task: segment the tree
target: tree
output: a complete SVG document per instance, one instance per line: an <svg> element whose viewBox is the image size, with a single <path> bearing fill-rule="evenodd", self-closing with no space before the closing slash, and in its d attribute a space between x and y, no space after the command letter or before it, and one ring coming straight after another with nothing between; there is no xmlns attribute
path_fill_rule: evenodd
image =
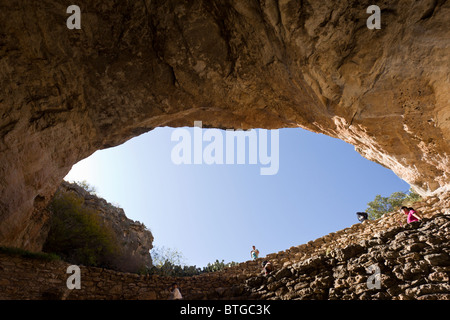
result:
<svg viewBox="0 0 450 320"><path fill-rule="evenodd" d="M183 254L174 249L163 247L156 247L150 250L154 266L151 270L148 270L149 273L165 276L189 276L198 275L202 273L213 272L219 271L223 269L237 264L236 262L225 263L222 261L217 260L213 263L208 263L208 265L202 269L195 266L185 266Z"/></svg>
<svg viewBox="0 0 450 320"><path fill-rule="evenodd" d="M154 247L150 252L152 257L153 265L153 269L146 271L152 274L156 274L164 276L190 276L197 275L201 273L201 269L194 266L188 266L184 263L185 259L182 253L175 249L163 247Z"/></svg>
<svg viewBox="0 0 450 320"><path fill-rule="evenodd" d="M44 252L54 253L62 257L65 261L77 264L92 266L109 267L110 263L118 256L120 250L117 241L114 231L109 227L103 223L96 211L84 206L84 199L71 192L58 192L50 204L49 208L52 213L49 232L45 243L43 247Z"/></svg>
<svg viewBox="0 0 450 320"><path fill-rule="evenodd" d="M76 184L81 187L90 194L93 195L97 195L97 192L96 187L90 184L85 180L81 181L79 181L73 182Z"/></svg>
<svg viewBox="0 0 450 320"><path fill-rule="evenodd" d="M404 205L411 205L416 202L421 201L422 201L422 197L418 194L414 192L412 188L411 188L408 193L404 203Z"/></svg>
<svg viewBox="0 0 450 320"><path fill-rule="evenodd" d="M224 263L224 260L220 261L216 259L216 260L213 264L209 263L208 264L207 266L203 268L203 272L214 272L222 270L228 267L236 265L238 263L232 262L228 263Z"/></svg>
<svg viewBox="0 0 450 320"><path fill-rule="evenodd" d="M185 263L185 259L182 253L175 249L163 247L155 247L150 250L151 258L152 256L153 265L160 268L166 264L180 265L184 265Z"/></svg>
<svg viewBox="0 0 450 320"><path fill-rule="evenodd" d="M369 219L374 220L380 218L383 214L391 212L398 210L402 206L410 206L415 202L421 200L421 197L411 189L407 192L396 192L392 193L389 197L382 197L381 195L377 195L374 200L368 203L368 207L366 211L369 215Z"/></svg>

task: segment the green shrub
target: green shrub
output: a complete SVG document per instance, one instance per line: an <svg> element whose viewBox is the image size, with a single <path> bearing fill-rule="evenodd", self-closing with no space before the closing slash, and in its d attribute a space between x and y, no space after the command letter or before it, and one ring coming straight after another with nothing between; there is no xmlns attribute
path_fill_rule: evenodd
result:
<svg viewBox="0 0 450 320"><path fill-rule="evenodd" d="M224 269L227 267L233 266L237 264L238 263L232 262L228 263L224 263L224 261L223 259L220 263L219 260L217 260L213 263L208 263L208 265L207 266L203 268L203 272L216 272Z"/></svg>
<svg viewBox="0 0 450 320"><path fill-rule="evenodd" d="M225 264L223 259L220 263L218 259L213 263L209 263L205 268L199 268L195 266L190 266L184 265L184 258L181 252L175 249L160 247L156 247L151 250L151 254L154 266L150 270L146 270L145 273L161 275L162 276L175 276L179 277L199 275L200 274L210 272L216 272L230 266L238 264L234 262L226 263Z"/></svg>
<svg viewBox="0 0 450 320"><path fill-rule="evenodd" d="M26 258L33 259L48 261L53 261L62 259L57 255L52 253L37 252L33 252L19 248L11 247L0 247L0 253L5 254L12 256L18 256Z"/></svg>
<svg viewBox="0 0 450 320"><path fill-rule="evenodd" d="M81 181L79 181L73 182L76 184L81 187L87 192L92 195L97 195L97 191L95 187L96 186L94 186L90 184L85 180Z"/></svg>
<svg viewBox="0 0 450 320"><path fill-rule="evenodd" d="M60 256L64 260L71 263L91 266L108 267L110 263L118 253L119 249L115 235L111 228L104 224L96 211L83 206L84 202L83 198L71 192L58 192L53 199L49 207L52 214L49 233L43 248L44 252L54 253Z"/></svg>
<svg viewBox="0 0 450 320"><path fill-rule="evenodd" d="M198 275L202 273L202 269L195 267L197 266L186 266L176 265L168 261L166 261L163 265L159 266L154 266L149 270L146 273L153 274L164 276L185 277L190 276Z"/></svg>

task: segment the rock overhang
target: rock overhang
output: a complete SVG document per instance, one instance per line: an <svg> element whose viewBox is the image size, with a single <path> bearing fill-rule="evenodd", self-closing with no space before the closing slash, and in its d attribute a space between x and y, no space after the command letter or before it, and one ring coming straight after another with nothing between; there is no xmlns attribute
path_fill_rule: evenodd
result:
<svg viewBox="0 0 450 320"><path fill-rule="evenodd" d="M40 211L49 200L72 165L99 149L118 145L139 134L161 126L192 126L195 121L202 121L205 127L241 129L299 127L341 139L353 145L361 155L390 169L424 197L449 192L450 115L448 67L450 63L450 40L448 24L449 4L424 1L380 5L382 24L378 31L366 28L367 5L330 2L269 1L262 3L223 2L135 1L93 3L79 0L82 18L81 30L68 30L66 7L57 1L48 0L27 5L14 0L3 7L0 15L1 71L0 122L1 181L0 200L0 243L30 248L39 232L37 226L48 218Z"/></svg>

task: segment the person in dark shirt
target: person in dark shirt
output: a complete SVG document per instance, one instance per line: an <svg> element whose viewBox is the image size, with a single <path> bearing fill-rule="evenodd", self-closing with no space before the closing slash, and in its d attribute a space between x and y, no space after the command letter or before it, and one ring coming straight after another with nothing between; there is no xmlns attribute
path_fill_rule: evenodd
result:
<svg viewBox="0 0 450 320"><path fill-rule="evenodd" d="M262 262L262 265L264 273L266 276L271 272L273 271L273 267L270 261L266 261L266 260Z"/></svg>
<svg viewBox="0 0 450 320"><path fill-rule="evenodd" d="M368 220L368 214L365 212L357 212L356 214L359 221L362 222L366 220Z"/></svg>

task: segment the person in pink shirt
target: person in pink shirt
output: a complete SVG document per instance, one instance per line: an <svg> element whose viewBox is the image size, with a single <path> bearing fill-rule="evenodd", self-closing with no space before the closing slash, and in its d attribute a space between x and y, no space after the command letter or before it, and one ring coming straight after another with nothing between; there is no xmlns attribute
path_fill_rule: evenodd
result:
<svg viewBox="0 0 450 320"><path fill-rule="evenodd" d="M421 220L421 218L413 208L409 208L405 206L404 205L401 209L407 216L407 223L415 222L416 221Z"/></svg>

